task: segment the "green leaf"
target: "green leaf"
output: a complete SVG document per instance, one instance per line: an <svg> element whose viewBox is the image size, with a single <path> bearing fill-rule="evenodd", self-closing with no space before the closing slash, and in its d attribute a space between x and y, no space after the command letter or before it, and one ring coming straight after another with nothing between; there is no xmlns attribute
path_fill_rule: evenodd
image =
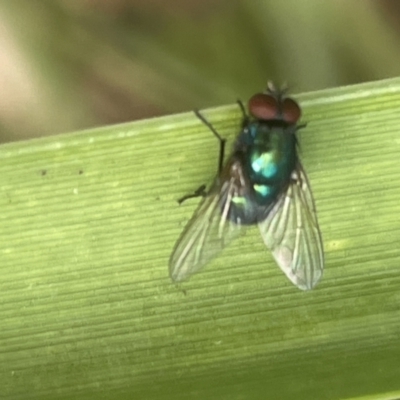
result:
<svg viewBox="0 0 400 400"><path fill-rule="evenodd" d="M301 292L285 278L264 246L255 227L228 248L202 272L178 287L169 282L167 263L173 245L198 202L195 198L178 207L176 199L212 179L217 165L218 146L212 134L190 113L5 145L0 148L1 203L0 244L1 265L0 296L0 383L2 398L75 399L387 399L400 397L400 186L399 182L400 126L400 78L298 95L308 127L301 131L301 155L314 192L326 253L326 273L315 291ZM232 140L238 132L240 113L235 104L203 112L223 136Z"/></svg>

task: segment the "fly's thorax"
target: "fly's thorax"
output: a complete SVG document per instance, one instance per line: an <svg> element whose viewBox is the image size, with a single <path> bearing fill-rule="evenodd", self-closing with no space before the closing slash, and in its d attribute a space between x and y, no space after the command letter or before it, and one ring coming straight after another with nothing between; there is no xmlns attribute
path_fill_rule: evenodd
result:
<svg viewBox="0 0 400 400"><path fill-rule="evenodd" d="M245 168L245 174L248 178L252 190L255 201L260 205L267 205L275 201L281 192L286 188L290 181L291 172L295 169L297 161L296 142L295 133L297 128L293 125L289 125L281 121L253 121L244 129L237 141L236 147L243 155L243 161Z"/></svg>

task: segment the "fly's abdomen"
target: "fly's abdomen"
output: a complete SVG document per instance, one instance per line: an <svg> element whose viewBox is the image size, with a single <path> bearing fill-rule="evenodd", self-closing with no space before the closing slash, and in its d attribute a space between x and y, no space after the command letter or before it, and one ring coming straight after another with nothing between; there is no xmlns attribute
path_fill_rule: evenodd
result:
<svg viewBox="0 0 400 400"><path fill-rule="evenodd" d="M237 224L246 225L256 224L259 220L261 215L265 213L265 206L261 206L256 203L251 197L247 196L235 196L231 199L228 215L228 219Z"/></svg>

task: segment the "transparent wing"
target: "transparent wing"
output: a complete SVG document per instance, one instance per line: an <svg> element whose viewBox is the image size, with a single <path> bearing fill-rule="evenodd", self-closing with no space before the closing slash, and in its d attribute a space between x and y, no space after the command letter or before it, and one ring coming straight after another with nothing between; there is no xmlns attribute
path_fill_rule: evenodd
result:
<svg viewBox="0 0 400 400"><path fill-rule="evenodd" d="M232 198L238 194L239 189L235 180L232 178L220 184L216 184L210 194L205 197L192 218L189 222L178 241L170 258L169 265L170 278L174 281L181 281L189 277L201 269L241 232L243 226L239 223L233 223L228 218Z"/></svg>
<svg viewBox="0 0 400 400"><path fill-rule="evenodd" d="M323 245L310 186L303 167L299 163L292 175L292 181L287 190L280 198L271 210L265 220L259 223L259 228L265 244L271 251L278 265L291 281L302 290L312 289L319 281L323 273L324 263Z"/></svg>

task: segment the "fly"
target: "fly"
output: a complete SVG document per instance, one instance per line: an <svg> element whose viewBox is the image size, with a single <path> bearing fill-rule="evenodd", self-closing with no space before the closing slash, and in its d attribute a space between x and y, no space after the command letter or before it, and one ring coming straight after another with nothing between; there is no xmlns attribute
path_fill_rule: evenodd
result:
<svg viewBox="0 0 400 400"><path fill-rule="evenodd" d="M302 290L312 289L322 277L324 265L323 245L310 184L298 157L296 132L306 125L297 125L302 113L297 102L286 95L286 91L277 89L270 82L266 91L252 96L248 102L248 115L243 104L238 102L243 114L241 130L235 142L232 153L224 166L225 141L208 121L196 110L196 116L213 132L220 144L220 150L217 176L208 192L203 185L193 194L180 198L179 203L191 197L204 196L202 201L177 242L169 261L170 278L177 283L196 273L221 252L223 248L241 233L246 226L257 225L266 246L270 249L276 262L292 283Z"/></svg>

